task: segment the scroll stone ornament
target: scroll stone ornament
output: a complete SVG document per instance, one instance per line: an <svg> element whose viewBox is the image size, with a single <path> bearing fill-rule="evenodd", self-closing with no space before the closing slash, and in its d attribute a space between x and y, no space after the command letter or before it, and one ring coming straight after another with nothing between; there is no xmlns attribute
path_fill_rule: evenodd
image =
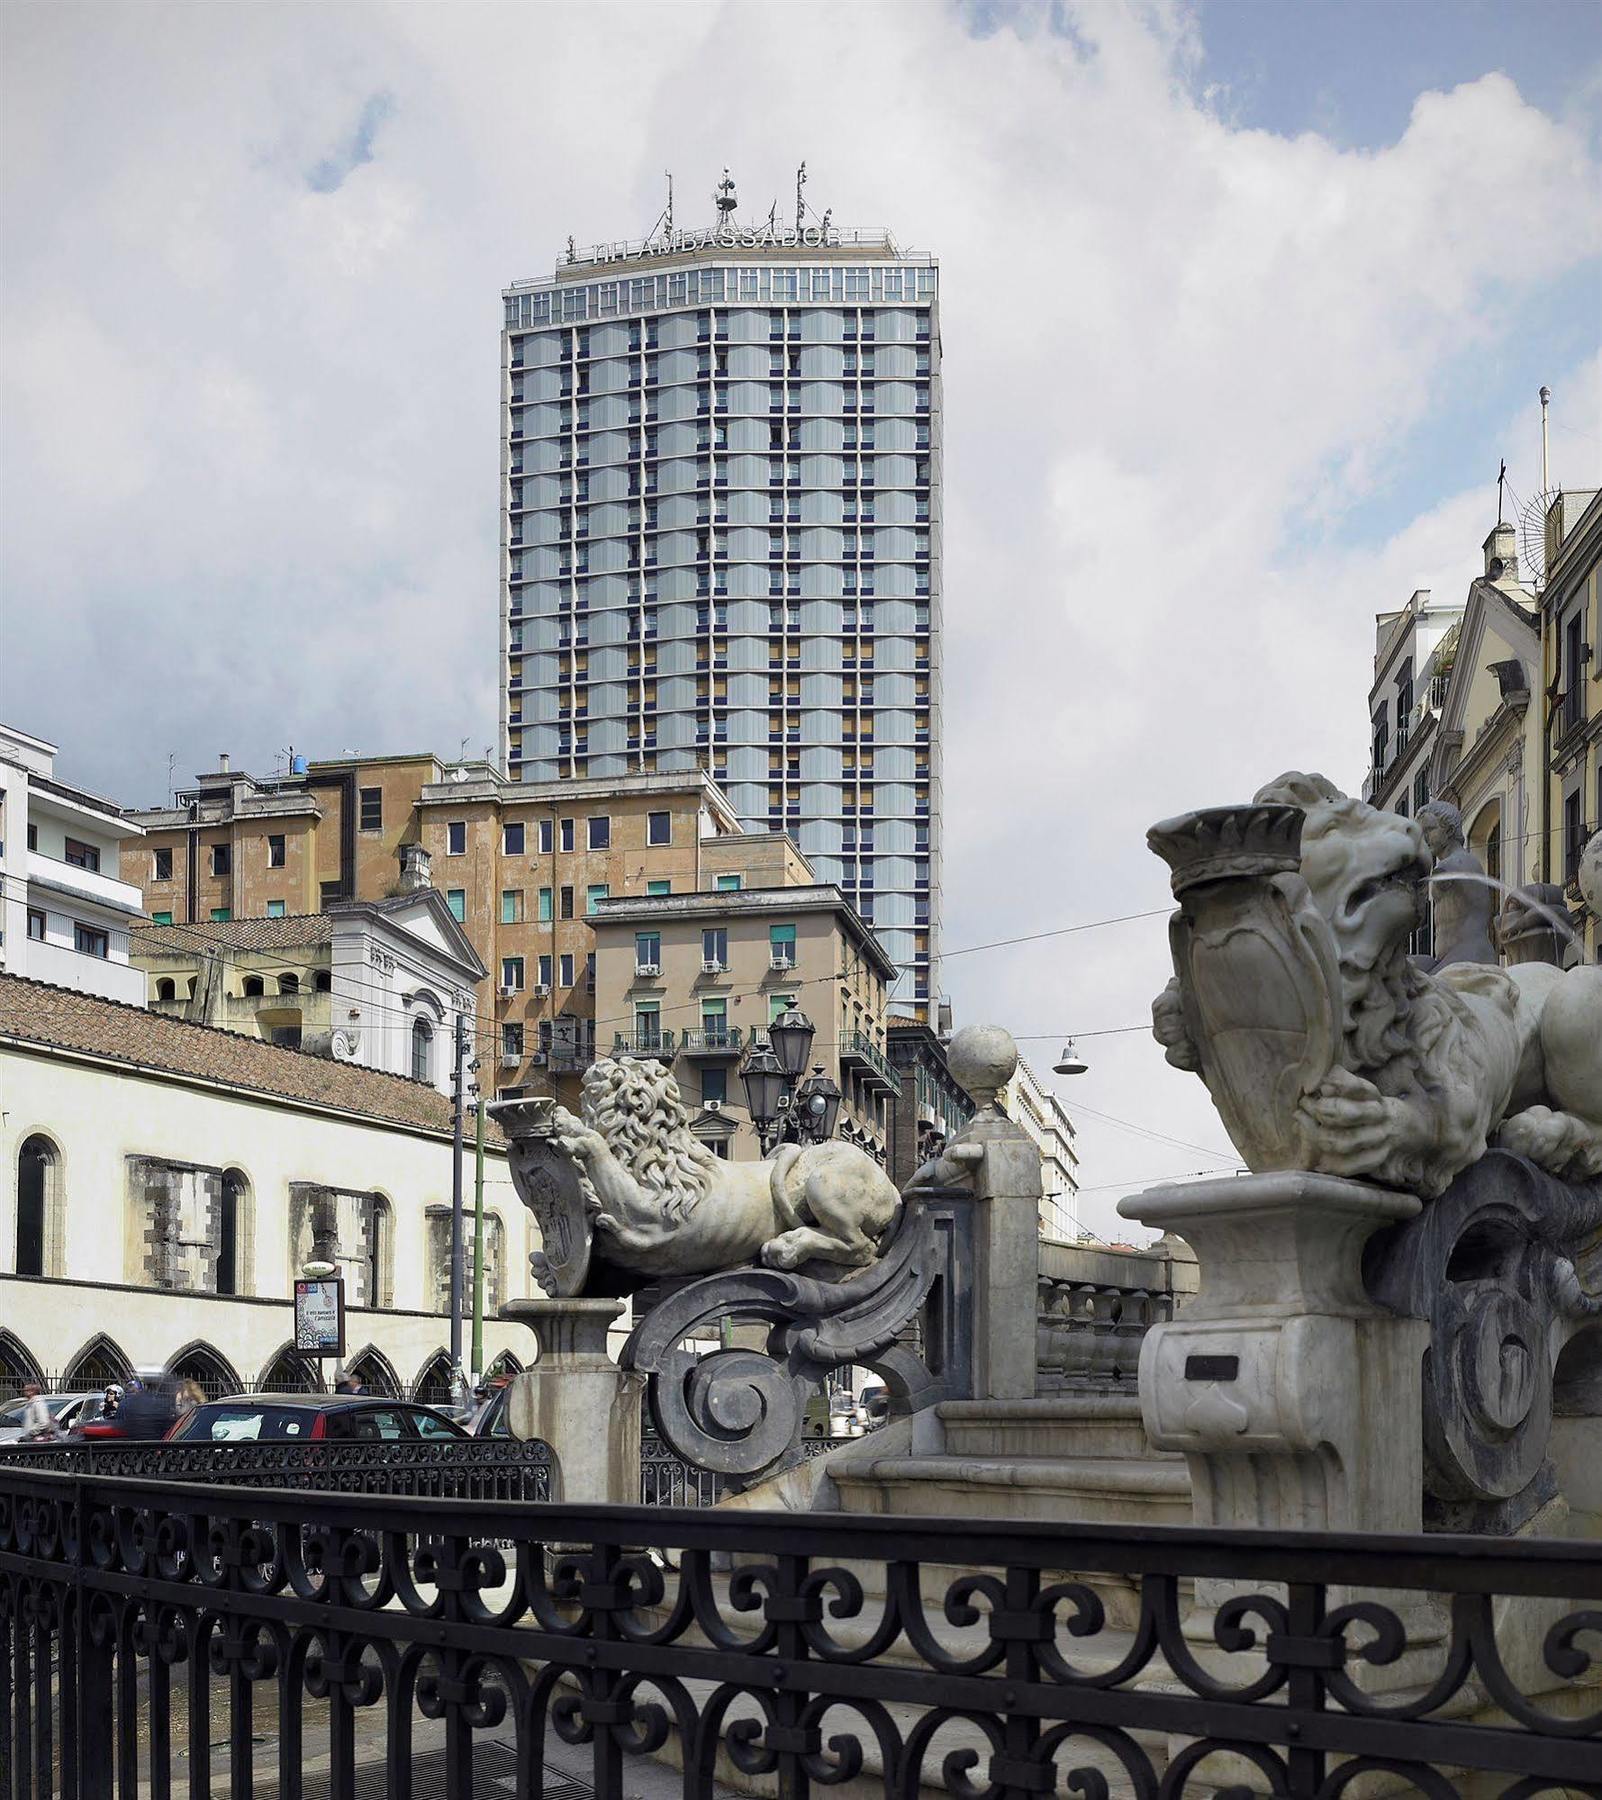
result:
<svg viewBox="0 0 1602 1800"><path fill-rule="evenodd" d="M1407 957L1432 862L1419 824L1347 797L1321 776L1292 773L1262 789L1251 805L1186 815L1154 827L1148 841L1170 866L1181 909L1172 926L1175 978L1154 1004L1154 1029L1172 1064L1201 1073L1239 1152L1254 1171L1296 1168L1366 1179L1430 1199L1496 1142L1570 1182L1602 1176L1602 966L1560 969L1537 961L1506 970L1468 961L1422 972Z"/></svg>

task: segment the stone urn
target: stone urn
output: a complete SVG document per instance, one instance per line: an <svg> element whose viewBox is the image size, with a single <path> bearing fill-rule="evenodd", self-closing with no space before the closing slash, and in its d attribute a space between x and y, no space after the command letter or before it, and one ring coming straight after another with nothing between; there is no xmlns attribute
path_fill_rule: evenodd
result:
<svg viewBox="0 0 1602 1800"><path fill-rule="evenodd" d="M1303 810L1293 805L1263 803L1200 810L1162 822L1147 832L1148 846L1170 866L1172 888L1181 909L1171 919L1170 939L1175 975L1169 996L1177 995L1188 1045L1233 1142L1252 1171L1306 1169L1313 1149L1300 1103L1324 1082L1336 1060L1341 1041L1342 1001L1336 950L1328 927L1299 872Z"/></svg>

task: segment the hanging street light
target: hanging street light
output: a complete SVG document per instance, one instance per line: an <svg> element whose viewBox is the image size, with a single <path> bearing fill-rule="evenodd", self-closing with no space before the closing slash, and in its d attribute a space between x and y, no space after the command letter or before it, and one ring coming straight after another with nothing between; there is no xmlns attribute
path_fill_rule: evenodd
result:
<svg viewBox="0 0 1602 1800"><path fill-rule="evenodd" d="M1070 1039L1063 1051L1060 1059L1054 1066L1054 1072L1063 1075L1079 1075L1087 1072L1088 1065L1075 1054L1074 1041Z"/></svg>
<svg viewBox="0 0 1602 1800"><path fill-rule="evenodd" d="M768 1035L772 1051L793 1087L807 1068L815 1033L813 1022L802 1012L792 1006L770 1024Z"/></svg>
<svg viewBox="0 0 1602 1800"><path fill-rule="evenodd" d="M797 1132L803 1142L816 1144L825 1142L833 1136L843 1095L838 1086L824 1071L822 1064L815 1064L811 1076L796 1089L792 1112Z"/></svg>

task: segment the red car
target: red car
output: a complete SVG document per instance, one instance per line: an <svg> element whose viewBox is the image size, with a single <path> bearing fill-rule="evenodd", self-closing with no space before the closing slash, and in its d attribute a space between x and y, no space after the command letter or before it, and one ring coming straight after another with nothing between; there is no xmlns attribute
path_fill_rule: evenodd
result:
<svg viewBox="0 0 1602 1800"><path fill-rule="evenodd" d="M388 1442L461 1440L470 1434L428 1406L366 1395L267 1394L260 1393L207 1402L177 1420L165 1434L170 1442L340 1441Z"/></svg>

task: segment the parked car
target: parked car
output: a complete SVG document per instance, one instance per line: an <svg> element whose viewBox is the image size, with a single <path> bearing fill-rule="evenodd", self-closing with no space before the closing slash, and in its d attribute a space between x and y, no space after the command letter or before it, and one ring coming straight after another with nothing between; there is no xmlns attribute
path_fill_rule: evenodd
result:
<svg viewBox="0 0 1602 1800"><path fill-rule="evenodd" d="M98 1417L104 1398L103 1390L42 1396L58 1431L64 1434ZM15 1443L21 1440L23 1416L28 1403L24 1397L0 1406L0 1443Z"/></svg>
<svg viewBox="0 0 1602 1800"><path fill-rule="evenodd" d="M463 1440L470 1434L429 1406L371 1396L255 1393L207 1402L178 1420L167 1433L168 1441L185 1443L278 1441L399 1442Z"/></svg>
<svg viewBox="0 0 1602 1800"><path fill-rule="evenodd" d="M512 1435L509 1422L509 1405L510 1383L496 1386L488 1400L473 1420L471 1430L472 1436L502 1439L510 1439Z"/></svg>
<svg viewBox="0 0 1602 1800"><path fill-rule="evenodd" d="M881 1423L889 1416L889 1395L887 1387L882 1383L866 1385L859 1395L858 1406L869 1428Z"/></svg>

